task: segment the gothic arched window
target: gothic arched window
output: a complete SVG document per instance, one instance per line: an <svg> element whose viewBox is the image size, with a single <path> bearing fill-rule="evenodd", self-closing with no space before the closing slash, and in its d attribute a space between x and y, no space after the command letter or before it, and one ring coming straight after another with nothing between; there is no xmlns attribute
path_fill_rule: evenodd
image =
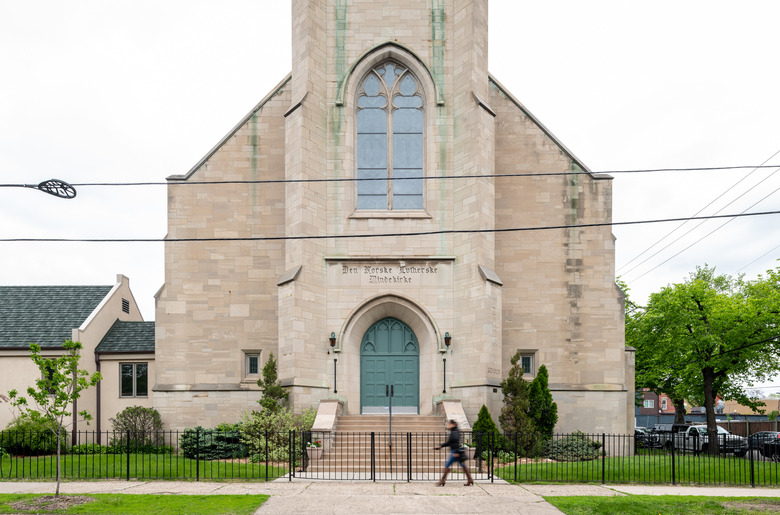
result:
<svg viewBox="0 0 780 515"><path fill-rule="evenodd" d="M370 71L360 84L357 102L357 179L375 179L357 182L357 210L423 210L423 103L422 89L418 81L408 69L393 61L386 61Z"/></svg>

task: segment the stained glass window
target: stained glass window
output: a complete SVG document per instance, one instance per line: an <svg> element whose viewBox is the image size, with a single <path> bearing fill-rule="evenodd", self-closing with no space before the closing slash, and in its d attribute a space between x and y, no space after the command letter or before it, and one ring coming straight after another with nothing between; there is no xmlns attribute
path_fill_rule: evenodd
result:
<svg viewBox="0 0 780 515"><path fill-rule="evenodd" d="M357 208L363 210L419 210L423 208L423 101L421 89L417 80L409 70L389 60L370 71L361 83L357 103L357 179L370 179L357 182Z"/></svg>

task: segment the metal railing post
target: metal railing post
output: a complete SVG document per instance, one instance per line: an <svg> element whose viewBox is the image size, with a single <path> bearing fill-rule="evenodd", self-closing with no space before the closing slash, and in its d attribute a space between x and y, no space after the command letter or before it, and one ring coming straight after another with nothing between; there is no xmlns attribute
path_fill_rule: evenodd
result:
<svg viewBox="0 0 780 515"><path fill-rule="evenodd" d="M376 482L375 467L375 434L372 430L371 435L370 444L371 442L370 451L370 476L372 481Z"/></svg>
<svg viewBox="0 0 780 515"><path fill-rule="evenodd" d="M199 437L200 431L198 427L196 430L196 481L199 481L199 472L200 456L199 454L200 450L199 443L200 445Z"/></svg>
<svg viewBox="0 0 780 515"><path fill-rule="evenodd" d="M605 433L602 433L602 484L605 484L605 468L606 460L606 437Z"/></svg>
<svg viewBox="0 0 780 515"><path fill-rule="evenodd" d="M747 441L748 439L748 449L747 451L749 455L750 469L750 481L751 487L755 488L754 456L753 455L752 441L748 435Z"/></svg>
<svg viewBox="0 0 780 515"><path fill-rule="evenodd" d="M127 436L126 443L126 471L127 481L131 480L130 479L130 432L128 429L127 433L126 438Z"/></svg>
<svg viewBox="0 0 780 515"><path fill-rule="evenodd" d="M676 482L675 451L675 442L674 433L672 433L671 436L671 449L672 471L672 484L676 486Z"/></svg>
<svg viewBox="0 0 780 515"><path fill-rule="evenodd" d="M407 482L411 482L412 478L412 463L411 465L412 448L411 437L412 433L408 431L407 436Z"/></svg>
<svg viewBox="0 0 780 515"><path fill-rule="evenodd" d="M265 430L265 450L264 454L265 460L265 479L267 483L269 478L268 475L269 471L268 464L268 430Z"/></svg>
<svg viewBox="0 0 780 515"><path fill-rule="evenodd" d="M288 431L288 464L289 468L288 475L288 479L291 483L292 479L293 463L292 433L292 431Z"/></svg>

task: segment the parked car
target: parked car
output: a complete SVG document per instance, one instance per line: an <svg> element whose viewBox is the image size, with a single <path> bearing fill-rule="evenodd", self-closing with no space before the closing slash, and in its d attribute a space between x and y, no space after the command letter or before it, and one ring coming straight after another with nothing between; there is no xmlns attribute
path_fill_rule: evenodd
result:
<svg viewBox="0 0 780 515"><path fill-rule="evenodd" d="M660 448L661 446L660 436L649 429L645 427L635 427L635 449L646 448Z"/></svg>
<svg viewBox="0 0 780 515"><path fill-rule="evenodd" d="M690 426L686 424L660 423L662 424L655 424L652 430L652 432L658 435L660 444L663 448L671 448L673 435L679 432L685 432Z"/></svg>
<svg viewBox="0 0 780 515"><path fill-rule="evenodd" d="M707 426L703 425L688 426L687 431L674 434L674 449L681 451L688 451L696 453L707 453L710 447L710 438L707 430ZM748 446L747 439L737 435L732 434L718 425L717 430L717 435L720 453L732 453L736 456L741 457L746 455Z"/></svg>
<svg viewBox="0 0 780 515"><path fill-rule="evenodd" d="M774 452L765 452L765 444L768 443L773 444L766 449L775 449L780 442L780 432L770 431L760 431L748 436L750 448L754 450L758 450L762 456L773 456Z"/></svg>

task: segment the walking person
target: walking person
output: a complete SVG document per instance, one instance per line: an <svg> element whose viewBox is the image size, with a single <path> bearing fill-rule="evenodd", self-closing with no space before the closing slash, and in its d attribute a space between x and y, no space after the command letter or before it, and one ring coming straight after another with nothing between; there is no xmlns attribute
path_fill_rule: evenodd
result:
<svg viewBox="0 0 780 515"><path fill-rule="evenodd" d="M450 447L450 455L446 462L443 470L441 479L435 484L438 486L444 486L447 477L451 469L452 464L457 462L464 471L468 481L463 486L470 486L474 484L473 480L467 465L467 456L465 452L461 447L460 434L457 424L454 420L449 420L448 425L449 435L447 440L443 443L434 449L438 450L444 447Z"/></svg>

